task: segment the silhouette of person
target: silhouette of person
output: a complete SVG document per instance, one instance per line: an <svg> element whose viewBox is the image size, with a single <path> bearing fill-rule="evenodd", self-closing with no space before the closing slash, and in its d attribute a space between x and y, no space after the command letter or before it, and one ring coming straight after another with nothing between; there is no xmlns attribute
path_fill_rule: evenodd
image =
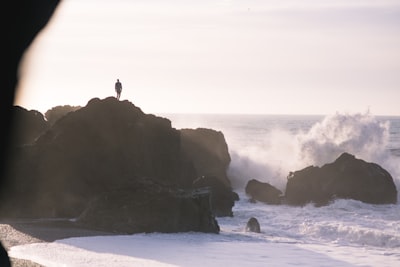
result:
<svg viewBox="0 0 400 267"><path fill-rule="evenodd" d="M119 80L118 78L117 81L115 84L115 90L117 94L117 96L116 96L119 101L120 97L122 89L122 85L120 81Z"/></svg>

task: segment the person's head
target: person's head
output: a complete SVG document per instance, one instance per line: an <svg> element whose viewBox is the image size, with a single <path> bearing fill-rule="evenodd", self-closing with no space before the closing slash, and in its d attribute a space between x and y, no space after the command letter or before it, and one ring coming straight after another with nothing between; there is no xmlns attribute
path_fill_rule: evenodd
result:
<svg viewBox="0 0 400 267"><path fill-rule="evenodd" d="M119 82L119 79L116 80Z"/></svg>

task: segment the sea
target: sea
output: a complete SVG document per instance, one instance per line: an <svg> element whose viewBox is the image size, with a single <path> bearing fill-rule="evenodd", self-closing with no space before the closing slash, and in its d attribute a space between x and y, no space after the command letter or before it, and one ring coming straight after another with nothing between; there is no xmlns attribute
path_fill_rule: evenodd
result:
<svg viewBox="0 0 400 267"><path fill-rule="evenodd" d="M233 217L217 217L221 230L219 234L189 233L164 234L160 233L70 238L45 243L37 243L12 247L9 252L12 257L28 259L46 266L243 266L369 266L389 267L400 266L400 204L380 205L367 204L355 200L339 199L326 206L317 207L312 204L300 207L251 203L243 190L250 179L267 182L284 191L289 172L299 170L311 165L318 166L332 162L343 152L348 152L363 160L379 164L391 174L399 191L400 185L400 116L377 116L367 113L337 113L330 115L260 115L226 114L156 114L170 119L174 128L209 128L223 132L232 159L227 173L234 189L240 197L233 208ZM250 217L256 217L260 224L261 233L245 232L245 226Z"/></svg>

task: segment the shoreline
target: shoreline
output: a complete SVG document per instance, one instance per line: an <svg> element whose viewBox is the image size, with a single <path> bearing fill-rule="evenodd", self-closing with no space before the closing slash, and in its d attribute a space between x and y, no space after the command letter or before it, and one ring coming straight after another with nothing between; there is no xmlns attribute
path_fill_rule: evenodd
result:
<svg viewBox="0 0 400 267"><path fill-rule="evenodd" d="M0 242L8 253L11 247L16 246L34 243L51 242L61 239L76 237L115 235L112 233L88 229L78 226L68 219L5 219L0 221ZM13 267L43 267L43 266L28 260L10 257L11 265Z"/></svg>

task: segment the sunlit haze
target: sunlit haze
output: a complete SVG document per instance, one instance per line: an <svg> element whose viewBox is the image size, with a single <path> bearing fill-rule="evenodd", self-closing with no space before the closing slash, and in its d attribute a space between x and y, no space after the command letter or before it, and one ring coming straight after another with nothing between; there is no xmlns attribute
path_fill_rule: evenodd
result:
<svg viewBox="0 0 400 267"><path fill-rule="evenodd" d="M114 83L118 78L123 84L121 100L128 100L149 113L254 113L277 114L331 114L337 112L364 112L368 110L377 115L400 115L400 1L325 0L230 1L226 0L180 1L165 1L157 0L135 1L63 0L47 27L40 33L26 54L20 70L21 79L15 104L44 112L57 105L86 105L91 98L115 96Z"/></svg>

